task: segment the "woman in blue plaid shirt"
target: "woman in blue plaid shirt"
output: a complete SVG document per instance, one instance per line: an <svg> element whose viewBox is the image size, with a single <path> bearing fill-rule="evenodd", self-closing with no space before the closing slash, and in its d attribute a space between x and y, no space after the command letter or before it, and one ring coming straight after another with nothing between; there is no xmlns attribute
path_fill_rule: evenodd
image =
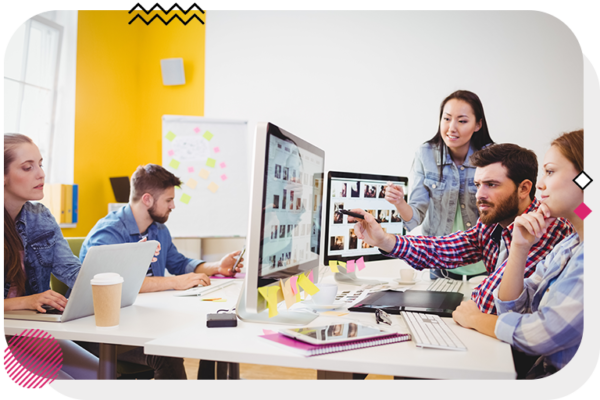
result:
<svg viewBox="0 0 600 400"><path fill-rule="evenodd" d="M462 303L453 314L453 318L459 324L505 341L526 354L539 356L527 374L526 378L538 378L550 375L564 367L575 355L581 342L583 330L583 221L580 206L583 202L583 190L572 181L583 171L583 129L565 134L554 140L544 159L543 174L537 185L541 195L542 205L537 211L517 217L514 224L511 249L502 281L494 293L498 316L483 314L472 301ZM525 279L523 273L529 250L557 217L564 217L572 223L576 232L559 243L545 259L539 262L533 275Z"/></svg>

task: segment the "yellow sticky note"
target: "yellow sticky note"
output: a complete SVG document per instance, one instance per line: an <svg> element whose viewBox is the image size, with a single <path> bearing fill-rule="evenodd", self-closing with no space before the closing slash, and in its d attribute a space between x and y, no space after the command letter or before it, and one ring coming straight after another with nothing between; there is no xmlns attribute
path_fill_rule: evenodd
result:
<svg viewBox="0 0 600 400"><path fill-rule="evenodd" d="M213 182L211 182L208 186L208 188L211 192L216 193L218 189L218 185L217 185Z"/></svg>
<svg viewBox="0 0 600 400"><path fill-rule="evenodd" d="M338 262L335 260L330 260L329 262L329 266L332 272L336 273L339 272L339 268L338 270L337 265Z"/></svg>
<svg viewBox="0 0 600 400"><path fill-rule="evenodd" d="M284 282L284 281L280 279L280 286L285 300L286 306L289 309L292 305L296 303L296 298L293 293L292 291L291 284L291 279L288 279L288 280Z"/></svg>
<svg viewBox="0 0 600 400"><path fill-rule="evenodd" d="M272 286L268 288L268 298L269 318L273 317L277 315L278 315L277 304L278 304L277 299L277 294L280 289L278 286Z"/></svg>
<svg viewBox="0 0 600 400"><path fill-rule="evenodd" d="M183 193L180 199L181 202L185 204L189 204L190 199L191 201L191 196L187 195L189 194Z"/></svg>
<svg viewBox="0 0 600 400"><path fill-rule="evenodd" d="M346 267L346 263L344 262L338 261L338 265L344 267L344 268Z"/></svg>
<svg viewBox="0 0 600 400"><path fill-rule="evenodd" d="M208 179L210 172L204 169L201 169L198 175L202 178L204 179Z"/></svg>
<svg viewBox="0 0 600 400"><path fill-rule="evenodd" d="M258 290L259 292L266 301L268 298L268 287L259 287Z"/></svg>
<svg viewBox="0 0 600 400"><path fill-rule="evenodd" d="M336 316L338 317L343 316L349 314L348 312L329 311L328 311L320 313L320 315L325 316Z"/></svg>
<svg viewBox="0 0 600 400"><path fill-rule="evenodd" d="M311 296L320 291L304 274L301 274L298 279L298 284Z"/></svg>
<svg viewBox="0 0 600 400"><path fill-rule="evenodd" d="M195 188L197 185L197 181L193 180L195 179L190 178L186 183L186 185L192 189L196 189Z"/></svg>
<svg viewBox="0 0 600 400"><path fill-rule="evenodd" d="M208 131L206 131L203 135L203 137L209 141L212 139L214 135Z"/></svg>
<svg viewBox="0 0 600 400"><path fill-rule="evenodd" d="M213 168L214 168L216 164L216 160L211 158L208 158L206 162L206 166Z"/></svg>
<svg viewBox="0 0 600 400"><path fill-rule="evenodd" d="M166 135L167 136L165 136L167 140L172 141L176 138L176 136L173 132L169 131Z"/></svg>

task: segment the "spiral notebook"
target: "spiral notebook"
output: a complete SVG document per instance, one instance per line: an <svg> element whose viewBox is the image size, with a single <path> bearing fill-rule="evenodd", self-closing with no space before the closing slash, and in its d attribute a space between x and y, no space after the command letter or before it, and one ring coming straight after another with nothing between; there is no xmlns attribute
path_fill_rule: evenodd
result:
<svg viewBox="0 0 600 400"><path fill-rule="evenodd" d="M320 345L314 345L294 339L278 333L262 335L258 336L264 338L274 345L285 348L296 353L307 357L312 356L352 350L383 345L407 341L411 340L411 334L393 333L389 336L381 338L374 338L342 343L336 343Z"/></svg>

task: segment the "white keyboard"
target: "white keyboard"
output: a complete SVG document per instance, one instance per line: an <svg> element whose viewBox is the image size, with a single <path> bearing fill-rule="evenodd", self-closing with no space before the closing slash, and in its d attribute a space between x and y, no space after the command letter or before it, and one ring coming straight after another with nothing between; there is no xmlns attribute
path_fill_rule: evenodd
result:
<svg viewBox="0 0 600 400"><path fill-rule="evenodd" d="M466 347L451 330L445 322L438 315L402 311L401 314L408 327L412 334L412 337L415 342L417 347L422 347L439 349L458 350L467 350Z"/></svg>
<svg viewBox="0 0 600 400"><path fill-rule="evenodd" d="M461 281L445 278L439 278L434 280L427 289L429 291L452 292L459 292L461 287L462 283Z"/></svg>
<svg viewBox="0 0 600 400"><path fill-rule="evenodd" d="M241 280L237 279L224 279L220 280L211 280L211 286L199 286L195 287L182 291L177 291L173 294L176 296L200 296L216 291L232 284Z"/></svg>

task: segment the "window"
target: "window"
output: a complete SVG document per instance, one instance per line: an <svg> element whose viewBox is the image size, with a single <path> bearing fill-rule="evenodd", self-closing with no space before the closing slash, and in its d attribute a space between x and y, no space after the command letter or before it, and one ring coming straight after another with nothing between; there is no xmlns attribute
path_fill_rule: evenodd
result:
<svg viewBox="0 0 600 400"><path fill-rule="evenodd" d="M54 136L57 90L57 85L63 27L43 17L35 16L27 21L16 31L8 45L5 55L5 70L4 81L5 87L4 132L9 133L21 133L31 137L38 146L43 158L48 160L51 154Z"/></svg>

